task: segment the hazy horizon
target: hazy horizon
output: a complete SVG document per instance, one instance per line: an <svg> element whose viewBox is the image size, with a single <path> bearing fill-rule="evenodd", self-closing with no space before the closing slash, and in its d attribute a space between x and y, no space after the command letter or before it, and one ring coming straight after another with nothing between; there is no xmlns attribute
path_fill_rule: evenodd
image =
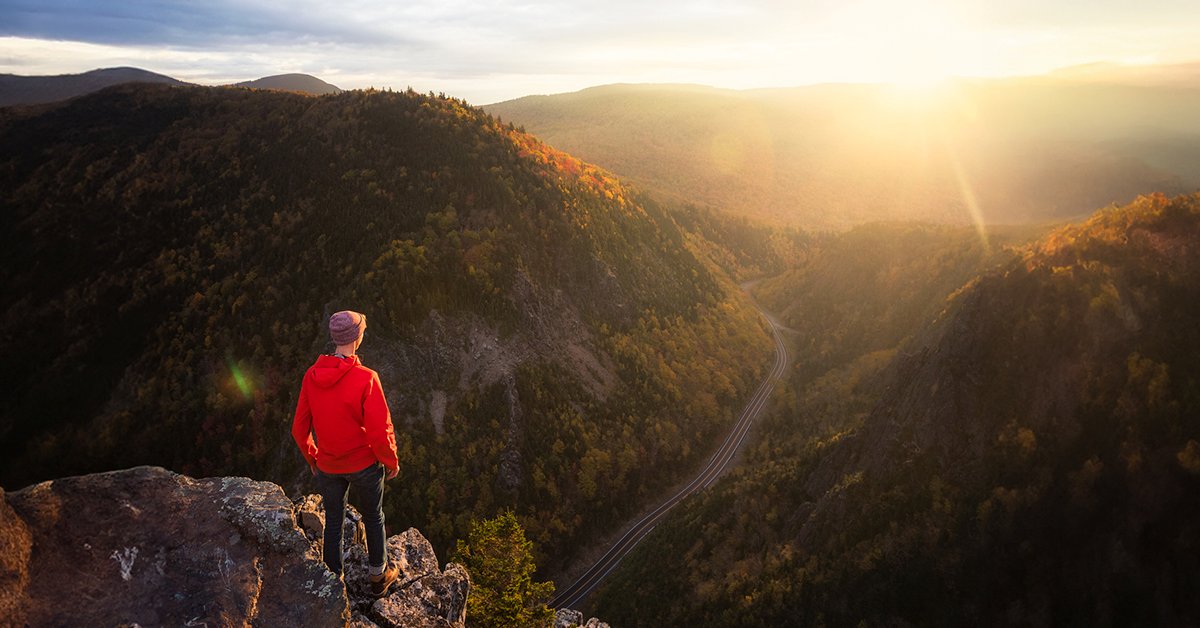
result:
<svg viewBox="0 0 1200 628"><path fill-rule="evenodd" d="M1200 45L1189 28L1200 18L1199 6L1176 0L1158 0L1132 8L1117 2L1095 2L1082 12L1068 6L1023 1L998 7L985 2L921 1L900 6L879 0L847 4L820 0L799 4L760 1L731 6L714 3L622 3L573 7L551 2L455 4L420 2L397 6L370 0L334 9L316 2L301 6L271 2L248 7L225 1L196 5L173 2L96 3L83 12L76 3L53 0L42 2L17 1L0 6L0 72L27 75L71 74L101 67L133 66L206 85L231 83L276 74L305 72L346 89L374 87L448 93L480 105L528 95L562 93L612 83L685 83L736 89L804 86L825 83L882 83L925 84L949 77L987 78L1040 75L1062 68L1098 63L1168 65L1200 61Z"/></svg>
<svg viewBox="0 0 1200 628"><path fill-rule="evenodd" d="M72 76L100 70L129 69L143 70L202 86L226 86L270 77L296 74L313 76L344 90L367 89L384 89L401 90L412 88L419 92L440 92L452 97L461 98L476 106L489 106L527 97L564 95L588 90L615 87L677 87L721 91L744 92L797 89L838 85L895 88L900 92L923 93L960 81L998 81L1060 78L1068 80L1122 83L1145 81L1157 84L1163 84L1179 78L1178 74L1185 70L1187 79L1200 79L1200 60L1175 63L1135 65L1101 61L1054 68L1039 74L1019 74L999 76L949 76L935 82L910 84L882 81L833 80L794 84L735 86L695 82L669 81L617 81L584 85L559 91L519 93L489 101L473 100L461 94L435 88L423 89L411 84L392 84L348 85L332 80L324 75L305 72L271 72L253 75L236 75L216 80L198 81L154 67L131 65L96 65L41 74L11 71L0 72L7 75L30 77Z"/></svg>

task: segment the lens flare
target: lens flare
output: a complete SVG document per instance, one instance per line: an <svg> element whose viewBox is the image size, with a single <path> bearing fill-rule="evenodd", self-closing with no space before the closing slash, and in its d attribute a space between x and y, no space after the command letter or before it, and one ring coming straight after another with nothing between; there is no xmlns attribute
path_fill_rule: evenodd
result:
<svg viewBox="0 0 1200 628"><path fill-rule="evenodd" d="M981 209L969 181L959 160L951 148L946 144L947 154L957 181L962 198L979 237L985 254L989 254L991 250L986 226Z"/></svg>
<svg viewBox="0 0 1200 628"><path fill-rule="evenodd" d="M246 400L252 399L254 391L254 386L248 375L244 372L240 365L229 359L228 364L234 384L239 391Z"/></svg>
<svg viewBox="0 0 1200 628"><path fill-rule="evenodd" d="M966 209L978 235L985 255L991 251L987 228L982 210L966 172L948 136L949 132L945 125L937 125L937 135L950 166ZM973 121L979 116L972 103L967 100L956 90L950 90L948 101L959 119Z"/></svg>

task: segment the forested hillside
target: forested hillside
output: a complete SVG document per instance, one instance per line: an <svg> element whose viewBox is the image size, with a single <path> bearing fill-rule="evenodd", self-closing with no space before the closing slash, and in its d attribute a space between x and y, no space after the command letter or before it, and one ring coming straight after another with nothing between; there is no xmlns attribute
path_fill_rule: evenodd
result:
<svg viewBox="0 0 1200 628"><path fill-rule="evenodd" d="M806 418L802 421L788 421L787 439L822 438L847 429L868 412L879 384L877 380L897 353L942 312L947 298L980 272L1013 259L1016 245L1027 242L1048 229L1033 227L990 228L983 236L974 228L912 223L871 223L844 232L816 235L805 249L803 261L754 285L752 293L787 326L794 346L793 372L777 393L777 411Z"/></svg>
<svg viewBox="0 0 1200 628"><path fill-rule="evenodd" d="M1200 606L1192 592L1200 570L1200 338L1200 196L1169 199L1160 195L1099 212L1083 224L1060 228L967 283L944 304L944 311L885 365L867 396L866 416L856 421L838 404L810 405L775 416L743 471L685 506L657 528L600 597L597 613L621 625L1191 625L1200 620ZM842 412L843 430L813 438L809 422L836 422Z"/></svg>
<svg viewBox="0 0 1200 628"><path fill-rule="evenodd" d="M152 463L193 475L247 475L299 488L308 476L288 434L301 374L327 346L326 318L337 309L357 309L368 316L363 362L379 371L398 430L402 476L389 490L384 510L393 526L417 525L442 552L477 519L510 506L553 565L568 558L579 540L616 522L685 473L709 448L771 356L764 324L664 209L631 193L607 173L550 148L455 99L411 93L351 92L322 97L247 90L121 86L50 107L0 110L0 277L0 341L25 357L5 363L0 381L0 485L15 488L37 479Z"/></svg>
<svg viewBox="0 0 1200 628"><path fill-rule="evenodd" d="M955 224L1003 224L1083 218L1097 207L1127 203L1147 189L1186 194L1200 187L1200 127L1194 113L1200 105L1200 85L1194 79L1167 84L1088 83L1049 78L951 82L937 90L922 91L875 85L831 85L742 91L683 85L613 85L548 96L531 96L486 106L487 111L519 125L555 147L603 167L662 196L805 228L840 229L871 221L919 220Z"/></svg>
<svg viewBox="0 0 1200 628"><path fill-rule="evenodd" d="M693 246L702 257L718 269L720 273L740 281L772 277L793 269L812 255L814 247L821 239L818 235L796 228L787 228L768 224L711 208L703 208L684 203L667 205L670 215L688 235Z"/></svg>

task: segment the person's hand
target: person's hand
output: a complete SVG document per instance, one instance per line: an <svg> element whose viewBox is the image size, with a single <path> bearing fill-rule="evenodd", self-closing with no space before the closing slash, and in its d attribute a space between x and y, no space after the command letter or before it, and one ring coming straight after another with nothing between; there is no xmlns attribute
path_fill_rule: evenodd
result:
<svg viewBox="0 0 1200 628"><path fill-rule="evenodd" d="M398 476L399 472L399 468L398 466L394 469L389 469L385 467L385 476L386 480L390 480L394 479Z"/></svg>

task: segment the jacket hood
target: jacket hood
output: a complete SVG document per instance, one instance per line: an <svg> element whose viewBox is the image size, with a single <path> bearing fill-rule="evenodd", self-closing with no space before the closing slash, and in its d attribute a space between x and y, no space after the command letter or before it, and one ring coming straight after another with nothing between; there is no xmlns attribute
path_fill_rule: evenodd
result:
<svg viewBox="0 0 1200 628"><path fill-rule="evenodd" d="M347 374L360 364L359 356L353 355L344 359L329 355L320 355L309 372L309 376L315 385L325 388L333 387Z"/></svg>

